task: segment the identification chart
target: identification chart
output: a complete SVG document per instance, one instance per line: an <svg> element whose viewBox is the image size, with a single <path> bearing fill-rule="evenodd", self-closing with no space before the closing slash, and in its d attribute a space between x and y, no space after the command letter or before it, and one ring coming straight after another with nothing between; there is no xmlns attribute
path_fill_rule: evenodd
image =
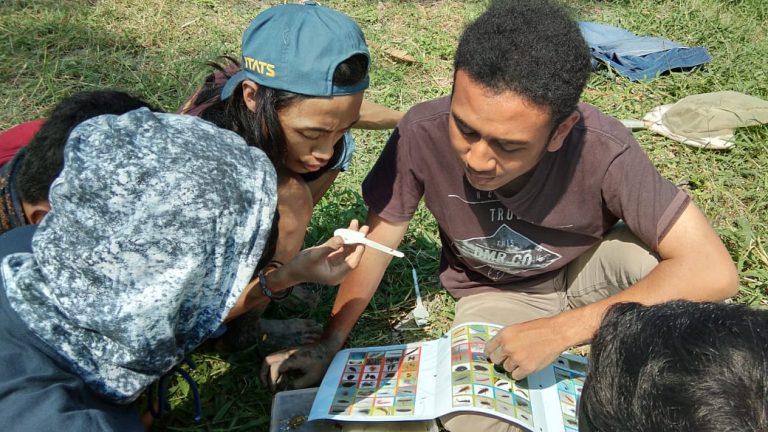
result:
<svg viewBox="0 0 768 432"><path fill-rule="evenodd" d="M473 411L498 416L533 431L555 431L578 432L577 408L587 369L586 358L564 353L552 365L522 380L515 381L502 369L487 361L484 352L485 344L500 330L500 326L484 323L467 323L453 328L440 339L412 344L350 349L341 351L335 356L321 385L308 420L325 419L359 421L392 421L433 419L449 413Z"/></svg>

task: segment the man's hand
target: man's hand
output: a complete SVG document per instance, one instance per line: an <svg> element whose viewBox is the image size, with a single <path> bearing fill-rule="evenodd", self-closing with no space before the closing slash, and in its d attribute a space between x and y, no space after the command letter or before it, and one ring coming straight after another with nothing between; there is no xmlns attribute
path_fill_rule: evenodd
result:
<svg viewBox="0 0 768 432"><path fill-rule="evenodd" d="M563 336L562 330L554 317L534 320L505 327L487 343L485 353L491 362L504 367L514 379L518 380L544 368L556 360L559 355L571 346Z"/></svg>
<svg viewBox="0 0 768 432"><path fill-rule="evenodd" d="M263 384L269 387L271 391L305 388L320 382L336 352L327 342L321 341L315 344L291 348L274 353L266 357L262 365L260 377Z"/></svg>
<svg viewBox="0 0 768 432"><path fill-rule="evenodd" d="M348 273L358 265L365 247L361 245L345 245L340 237L334 236L321 245L309 248L303 250L286 265L293 273L299 282L313 282L328 285L338 285ZM358 221L353 219L348 228L367 234L368 230L367 226L358 227Z"/></svg>

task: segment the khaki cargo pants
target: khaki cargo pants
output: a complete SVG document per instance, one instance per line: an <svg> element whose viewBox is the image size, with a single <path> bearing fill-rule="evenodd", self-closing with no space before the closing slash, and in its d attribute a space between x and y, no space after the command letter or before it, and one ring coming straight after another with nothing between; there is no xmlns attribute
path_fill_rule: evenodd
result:
<svg viewBox="0 0 768 432"><path fill-rule="evenodd" d="M505 326L557 314L568 309L572 309L601 300L630 286L650 272L658 263L658 257L652 252L622 224L617 224L605 237L603 241L564 268L558 276L544 284L529 288L524 292L490 292L463 297L457 302L454 325L473 321L490 322ZM446 429L452 432L507 432L523 430L499 418L472 413L447 415L440 419Z"/></svg>

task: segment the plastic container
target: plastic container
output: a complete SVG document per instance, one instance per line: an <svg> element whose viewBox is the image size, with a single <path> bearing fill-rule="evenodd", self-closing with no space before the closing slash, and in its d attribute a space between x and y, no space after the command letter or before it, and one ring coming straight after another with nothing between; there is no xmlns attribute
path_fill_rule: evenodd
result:
<svg viewBox="0 0 768 432"><path fill-rule="evenodd" d="M272 406L270 432L437 432L438 428L434 420L426 421L400 422L344 422L327 420L321 420L310 422L305 421L309 414L317 392L317 388L304 389L280 392L276 394Z"/></svg>
<svg viewBox="0 0 768 432"><path fill-rule="evenodd" d="M309 388L299 390L283 391L276 394L272 405L270 429L269 432L340 432L341 428L337 422L321 421L307 422L306 420L309 414L317 392L318 388Z"/></svg>

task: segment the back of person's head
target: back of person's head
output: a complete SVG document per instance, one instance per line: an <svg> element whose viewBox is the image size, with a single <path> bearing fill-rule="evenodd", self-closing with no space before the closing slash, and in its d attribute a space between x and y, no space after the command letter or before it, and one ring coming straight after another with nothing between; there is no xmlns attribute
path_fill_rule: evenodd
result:
<svg viewBox="0 0 768 432"><path fill-rule="evenodd" d="M278 111L309 97L327 97L351 95L363 92L368 86L370 57L362 30L351 18L338 11L318 5L313 0L301 4L286 4L270 7L256 16L243 34L240 70L227 77L223 88L212 79L207 82L207 88L202 91L195 102L199 104L219 95L222 102L206 110L202 117L220 126L233 130L243 136L250 145L261 148L278 166L285 153L285 138L278 120ZM240 86L247 79L258 84L255 110L248 109ZM227 69L218 67L220 73Z"/></svg>
<svg viewBox="0 0 768 432"><path fill-rule="evenodd" d="M20 167L17 185L20 198L24 201L33 204L48 200L49 187L61 171L63 163L63 151L68 137L73 128L83 121L93 117L105 114L122 114L143 107L158 111L145 102L121 91L101 90L79 92L64 99L55 106L45 123L26 148L26 156Z"/></svg>
<svg viewBox="0 0 768 432"><path fill-rule="evenodd" d="M580 401L579 429L585 431L674 432L682 431L715 432L768 430L768 311L753 309L743 305L676 301L653 306L644 306L634 303L616 305L610 309L592 343L590 371Z"/></svg>
<svg viewBox="0 0 768 432"><path fill-rule="evenodd" d="M513 92L540 106L547 107L551 110L553 124L557 124L575 110L590 73L590 53L576 22L565 8L551 0L495 0L481 16L466 28L461 36L455 56L454 70L466 72L472 80L494 92Z"/></svg>

